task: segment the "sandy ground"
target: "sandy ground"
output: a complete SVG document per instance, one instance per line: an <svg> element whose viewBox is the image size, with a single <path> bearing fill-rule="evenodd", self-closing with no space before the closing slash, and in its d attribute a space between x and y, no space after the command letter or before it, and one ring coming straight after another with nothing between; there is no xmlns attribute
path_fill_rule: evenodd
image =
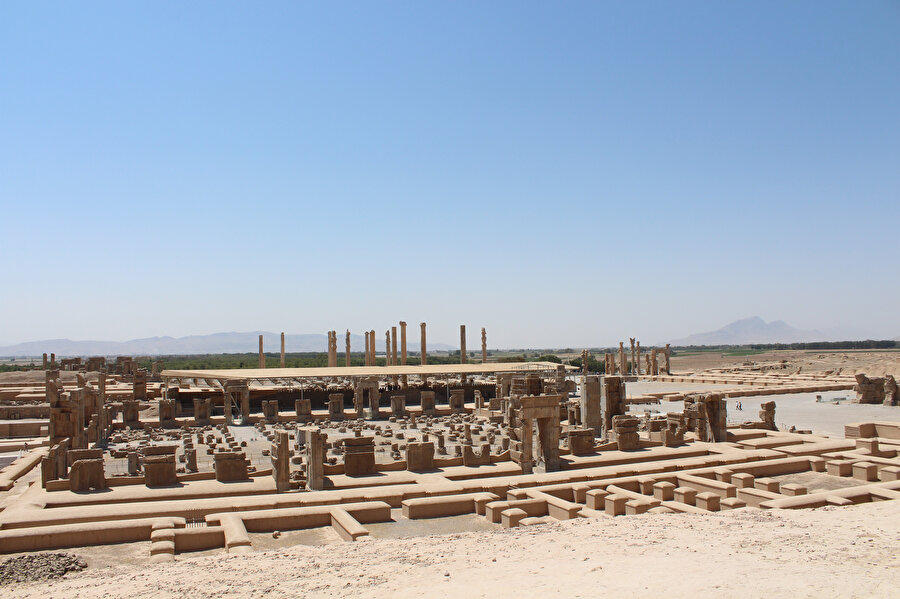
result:
<svg viewBox="0 0 900 599"><path fill-rule="evenodd" d="M766 352L744 356L729 356L722 352L685 353L681 355L673 355L671 362L672 373L709 369L737 367L751 363L764 364L787 359L788 365L783 372L796 372L798 368L802 368L802 372L823 372L831 370L847 374L865 373L869 376L883 376L888 373L900 378L900 350L860 350L856 351L785 350Z"/></svg>
<svg viewBox="0 0 900 599"><path fill-rule="evenodd" d="M161 565L94 568L57 581L2 589L3 597L57 598L132 597L379 597L532 597L553 596L582 597L613 596L692 598L705 591L716 597L897 597L900 586L900 502L890 501L848 507L790 511L741 510L707 515L682 514L629 516L614 519L578 520L510 530L496 530L402 539L379 539L314 547L304 545L243 556L218 555L188 558Z"/></svg>
<svg viewBox="0 0 900 599"><path fill-rule="evenodd" d="M851 402L857 395L852 391L834 391L734 398L727 399L729 424L757 420L761 402L776 401L776 425L783 430L788 430L791 426L836 438L844 438L844 424L871 421L900 421L900 407L875 404L857 404ZM626 393L630 396L663 391L712 390L718 388L734 388L734 385L698 385L658 382L641 381L626 384ZM631 406L630 412L636 414L647 412L654 414L683 411L683 402L662 401L658 404L639 404ZM822 396L823 402L817 402L817 396ZM739 402L742 410L736 409Z"/></svg>

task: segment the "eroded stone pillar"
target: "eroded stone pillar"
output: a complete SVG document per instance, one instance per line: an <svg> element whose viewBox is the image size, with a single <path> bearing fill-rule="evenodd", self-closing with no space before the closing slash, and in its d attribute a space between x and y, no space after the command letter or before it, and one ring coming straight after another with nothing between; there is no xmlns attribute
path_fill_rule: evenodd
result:
<svg viewBox="0 0 900 599"><path fill-rule="evenodd" d="M397 327L393 326L391 329L391 342L389 350L391 354L391 364L395 367L398 363L397 338ZM398 377L395 375L393 375L391 380L393 385L396 386L398 383Z"/></svg>
<svg viewBox="0 0 900 599"><path fill-rule="evenodd" d="M624 348L624 342L619 342L619 348L618 352L619 356L619 373L622 377L627 375L626 358Z"/></svg>
<svg viewBox="0 0 900 599"><path fill-rule="evenodd" d="M463 364L467 363L466 346L466 332L465 325L460 325L460 363Z"/></svg>
<svg viewBox="0 0 900 599"><path fill-rule="evenodd" d="M665 346L665 352L664 356L665 364L665 375L671 375L670 364L670 344L667 343Z"/></svg>
<svg viewBox="0 0 900 599"><path fill-rule="evenodd" d="M312 416L311 405L311 400L305 398L295 399L295 417L297 421L304 422L310 420Z"/></svg>
<svg viewBox="0 0 900 599"><path fill-rule="evenodd" d="M351 337L350 332L351 331L347 330L345 336L345 367L351 367Z"/></svg>
<svg viewBox="0 0 900 599"><path fill-rule="evenodd" d="M370 363L370 339L369 332L365 330L364 334L365 340L365 351L364 364L369 367Z"/></svg>
<svg viewBox="0 0 900 599"><path fill-rule="evenodd" d="M426 322L420 323L421 335L420 347L421 361L421 365L426 365L427 363L426 335Z"/></svg>
<svg viewBox="0 0 900 599"><path fill-rule="evenodd" d="M400 349L401 353L400 357L401 361L401 365L406 366L407 364L407 340L406 333L407 323L404 321L400 321ZM408 377L405 373L401 378L401 385L403 389L408 389Z"/></svg>
<svg viewBox="0 0 900 599"><path fill-rule="evenodd" d="M280 342L281 340L280 357L280 367L285 369L285 333L281 331L281 337Z"/></svg>
<svg viewBox="0 0 900 599"><path fill-rule="evenodd" d="M422 391L420 394L420 398L422 414L431 416L435 415L435 391Z"/></svg>
<svg viewBox="0 0 900 599"><path fill-rule="evenodd" d="M334 421L344 420L344 395L341 393L333 393L328 395L329 400L328 402L329 418Z"/></svg>
<svg viewBox="0 0 900 599"><path fill-rule="evenodd" d="M264 352L263 347L263 336L261 333L259 336L258 361L258 366L261 370L266 367Z"/></svg>
<svg viewBox="0 0 900 599"><path fill-rule="evenodd" d="M636 374L636 368L635 363L636 365L635 338L629 338L630 342L631 350L631 356L632 372L629 374Z"/></svg>
<svg viewBox="0 0 900 599"><path fill-rule="evenodd" d="M298 431L304 436L305 446L306 488L310 490L322 490L324 487L324 460L325 456L324 445L326 437L317 427L306 427Z"/></svg>
<svg viewBox="0 0 900 599"><path fill-rule="evenodd" d="M602 395L600 377L596 376L585 376L582 383L580 407L581 418L583 426L594 431L595 436L602 434L602 414L601 401Z"/></svg>
<svg viewBox="0 0 900 599"><path fill-rule="evenodd" d="M273 475L276 485L276 492L281 493L290 490L290 451L289 434L287 431L276 431L276 437L271 450L271 459Z"/></svg>
<svg viewBox="0 0 900 599"><path fill-rule="evenodd" d="M482 327L481 332L481 343L482 363L487 363L487 352L486 333L486 329Z"/></svg>
<svg viewBox="0 0 900 599"><path fill-rule="evenodd" d="M139 368L134 372L133 381L133 399L139 401L146 401L147 397L147 369Z"/></svg>
<svg viewBox="0 0 900 599"><path fill-rule="evenodd" d="M642 373L640 361L641 359L641 353L640 342L636 340L636 359L632 367L636 369L636 375L641 375Z"/></svg>

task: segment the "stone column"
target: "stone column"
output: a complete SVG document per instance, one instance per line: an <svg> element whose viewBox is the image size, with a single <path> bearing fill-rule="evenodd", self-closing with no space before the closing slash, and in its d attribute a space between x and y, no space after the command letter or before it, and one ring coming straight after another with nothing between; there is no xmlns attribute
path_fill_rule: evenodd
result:
<svg viewBox="0 0 900 599"><path fill-rule="evenodd" d="M49 363L48 359L48 355L47 353L43 353L43 370L47 370L48 368Z"/></svg>
<svg viewBox="0 0 900 599"><path fill-rule="evenodd" d="M386 340L386 353L385 351L386 357L385 366L391 366L391 339L390 330L387 330L385 338Z"/></svg>
<svg viewBox="0 0 900 599"><path fill-rule="evenodd" d="M650 368L648 374L653 375L658 375L657 348L652 348L650 355Z"/></svg>
<svg viewBox="0 0 900 599"><path fill-rule="evenodd" d="M271 456L272 470L276 485L276 492L281 493L290 490L290 450L289 433L286 431L276 431L275 441L272 445L271 452Z"/></svg>
<svg viewBox="0 0 900 599"><path fill-rule="evenodd" d="M395 367L398 363L397 340L397 327L391 327L391 345L389 349L391 356L391 364ZM392 383L395 387L398 383L398 378L395 374L392 378Z"/></svg>
<svg viewBox="0 0 900 599"><path fill-rule="evenodd" d="M321 432L317 427L302 428L298 431L305 437L305 462L307 478L306 483L307 490L322 490L324 487L324 467L325 451L324 446L326 435Z"/></svg>
<svg viewBox="0 0 900 599"><path fill-rule="evenodd" d="M636 369L635 362L636 364L635 343L635 338L629 338L630 342L631 350L631 354L632 372L629 374L636 374Z"/></svg>
<svg viewBox="0 0 900 599"><path fill-rule="evenodd" d="M345 352L346 350L345 364L346 368L351 366L351 338L350 331L347 329L345 337Z"/></svg>
<svg viewBox="0 0 900 599"><path fill-rule="evenodd" d="M338 350L337 335L337 331L332 331L332 367L337 367L337 356Z"/></svg>
<svg viewBox="0 0 900 599"><path fill-rule="evenodd" d="M391 353L391 365L397 365L398 363L397 330L397 326L392 326L390 331L391 337L390 351Z"/></svg>
<svg viewBox="0 0 900 599"><path fill-rule="evenodd" d="M400 360L401 360L400 364L404 366L407 365L407 340L406 333L407 323L404 321L400 321ZM405 373L401 378L401 385L403 389L408 389L408 377Z"/></svg>
<svg viewBox="0 0 900 599"><path fill-rule="evenodd" d="M133 399L141 401L146 401L147 397L147 373L146 369L140 368L135 371L133 378L132 390L133 392Z"/></svg>
<svg viewBox="0 0 900 599"><path fill-rule="evenodd" d="M370 354L371 366L376 366L376 341L375 330L370 330L370 341L371 345Z"/></svg>
<svg viewBox="0 0 900 599"><path fill-rule="evenodd" d="M467 364L466 345L466 334L465 325L460 325L460 364Z"/></svg>
<svg viewBox="0 0 900 599"><path fill-rule="evenodd" d="M285 334L283 331L281 334L281 341L280 362L280 367L285 369Z"/></svg>
<svg viewBox="0 0 900 599"><path fill-rule="evenodd" d="M332 367L337 367L337 332L332 330Z"/></svg>
<svg viewBox="0 0 900 599"><path fill-rule="evenodd" d="M427 363L426 335L426 322L420 323L421 335L420 347L421 359L421 365L426 365Z"/></svg>
<svg viewBox="0 0 900 599"><path fill-rule="evenodd" d="M106 371L105 369L98 372L98 409L101 411L105 403L106 395Z"/></svg>
<svg viewBox="0 0 900 599"><path fill-rule="evenodd" d="M364 365L369 367L370 363L370 345L369 332L364 330L365 345L364 358Z"/></svg>
<svg viewBox="0 0 900 599"><path fill-rule="evenodd" d="M618 349L619 357L619 368L621 376L626 376L626 372L627 368L624 346L624 342L619 342L619 351Z"/></svg>
<svg viewBox="0 0 900 599"><path fill-rule="evenodd" d="M327 367L333 367L332 359L333 343L333 338L332 331L327 331Z"/></svg>
<svg viewBox="0 0 900 599"><path fill-rule="evenodd" d="M587 349L583 349L581 354L582 360L582 365L583 375L587 376L588 372L588 358L589 354Z"/></svg>
<svg viewBox="0 0 900 599"><path fill-rule="evenodd" d="M51 353L50 356L50 369L52 370L57 370L55 353Z"/></svg>
<svg viewBox="0 0 900 599"><path fill-rule="evenodd" d="M664 356L665 360L665 375L671 375L670 366L670 344L667 343L665 346L665 352Z"/></svg>
<svg viewBox="0 0 900 599"><path fill-rule="evenodd" d="M642 373L640 361L641 357L641 352L640 343L638 340L636 343L636 362L635 360L636 368L636 374L641 375Z"/></svg>
<svg viewBox="0 0 900 599"><path fill-rule="evenodd" d="M263 336L261 333L259 336L259 351L258 368L262 369L266 367L264 352L263 347Z"/></svg>
<svg viewBox="0 0 900 599"><path fill-rule="evenodd" d="M487 362L487 356L486 333L486 329L482 327L481 332L481 344L482 362L483 364Z"/></svg>

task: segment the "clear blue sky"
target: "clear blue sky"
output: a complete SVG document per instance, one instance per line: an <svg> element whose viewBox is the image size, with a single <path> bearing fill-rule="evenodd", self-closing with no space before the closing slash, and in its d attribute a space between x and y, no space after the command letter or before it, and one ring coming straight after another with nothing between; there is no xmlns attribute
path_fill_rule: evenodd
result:
<svg viewBox="0 0 900 599"><path fill-rule="evenodd" d="M752 314L818 330L838 327L887 338L900 334L900 1L862 2L368 2L364 3L234 2L3 2L0 14L0 345L45 338L110 339L264 329L297 333L386 328L399 320L430 322L433 341L455 342L458 324L488 328L490 346L600 346L635 335L649 343L711 329Z"/></svg>

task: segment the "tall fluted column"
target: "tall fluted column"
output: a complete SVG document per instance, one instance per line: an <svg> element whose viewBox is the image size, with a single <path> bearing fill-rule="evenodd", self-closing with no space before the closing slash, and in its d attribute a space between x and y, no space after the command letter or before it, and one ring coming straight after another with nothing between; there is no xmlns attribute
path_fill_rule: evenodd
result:
<svg viewBox="0 0 900 599"><path fill-rule="evenodd" d="M427 362L426 335L426 322L420 323L421 335L420 347L421 359L421 364L426 366Z"/></svg>
<svg viewBox="0 0 900 599"><path fill-rule="evenodd" d="M631 350L631 356L632 370L631 374L636 374L636 368L635 364L636 364L635 342L635 338L629 338L630 342Z"/></svg>
<svg viewBox="0 0 900 599"><path fill-rule="evenodd" d="M624 342L619 342L619 364L620 376L626 376L626 360L624 348Z"/></svg>
<svg viewBox="0 0 900 599"><path fill-rule="evenodd" d="M482 363L487 363L487 356L486 333L486 329L482 327L481 332L481 345L482 359Z"/></svg>
<svg viewBox="0 0 900 599"><path fill-rule="evenodd" d="M466 348L466 334L465 325L460 325L460 363L463 364L467 363Z"/></svg>
<svg viewBox="0 0 900 599"><path fill-rule="evenodd" d="M641 352L640 343L638 340L636 343L636 366L637 370L636 374L641 376L642 372L640 361L641 359Z"/></svg>
<svg viewBox="0 0 900 599"><path fill-rule="evenodd" d="M346 330L345 343L346 353L345 364L346 368L351 366L351 336L349 330Z"/></svg>
<svg viewBox="0 0 900 599"><path fill-rule="evenodd" d="M283 331L281 334L281 341L280 362L280 367L285 369L285 334Z"/></svg>
<svg viewBox="0 0 900 599"><path fill-rule="evenodd" d="M259 336L259 360L258 367L261 369L266 367L264 354L263 347L263 336L261 333Z"/></svg>
<svg viewBox="0 0 900 599"><path fill-rule="evenodd" d="M667 343L665 346L665 355L664 353L665 361L665 375L671 375L670 366L670 344Z"/></svg>
<svg viewBox="0 0 900 599"><path fill-rule="evenodd" d="M390 349L392 357L391 359L392 365L396 366L398 363L397 338L397 327L393 326L391 329L391 347ZM392 378L392 382L395 387L398 383L398 378L395 374Z"/></svg>
<svg viewBox="0 0 900 599"><path fill-rule="evenodd" d="M406 333L407 323L404 321L400 321L399 326L400 324L400 364L404 366L407 365L407 340ZM405 374L401 376L401 385L403 389L408 388L408 376Z"/></svg>
<svg viewBox="0 0 900 599"><path fill-rule="evenodd" d="M375 330L370 330L370 341L371 345L370 354L371 366L375 366L377 364L376 359L376 335Z"/></svg>

